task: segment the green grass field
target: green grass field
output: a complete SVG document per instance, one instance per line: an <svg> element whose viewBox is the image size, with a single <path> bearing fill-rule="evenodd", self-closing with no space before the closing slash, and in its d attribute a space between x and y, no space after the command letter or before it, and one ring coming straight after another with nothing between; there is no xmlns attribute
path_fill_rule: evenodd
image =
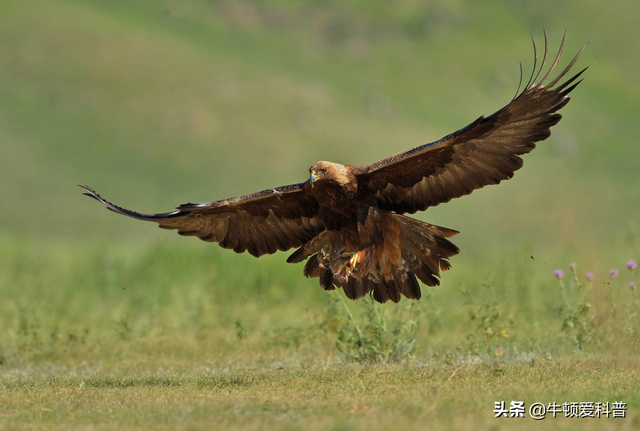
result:
<svg viewBox="0 0 640 431"><path fill-rule="evenodd" d="M0 429L521 429L631 429L640 428L640 293L628 287L640 279L625 264L640 260L639 127L640 95L637 16L640 6L634 2L395 1L238 1L4 0L0 12ZM164 212L184 202L205 202L305 180L308 166L320 159L361 165L445 135L506 104L517 89L521 61L526 75L533 61L530 34L542 45L542 24L548 29L553 55L568 28L564 63L588 42L577 68L590 66L551 137L525 158L525 167L509 181L417 215L420 219L462 231L453 241L462 249L437 288L423 287L423 299L380 306L367 299L352 303L340 292L324 292L316 282L302 277L302 265L287 265L285 252L257 259L117 216L82 195L76 184L88 184L114 203L143 212ZM534 403L626 402L626 418L529 418L528 406ZM495 402L525 401L527 418L494 418ZM552 276L556 268L565 271L561 281Z"/></svg>

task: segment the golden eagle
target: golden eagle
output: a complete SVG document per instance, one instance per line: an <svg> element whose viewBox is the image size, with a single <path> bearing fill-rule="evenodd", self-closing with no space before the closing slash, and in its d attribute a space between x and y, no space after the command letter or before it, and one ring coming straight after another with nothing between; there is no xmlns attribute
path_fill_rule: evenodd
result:
<svg viewBox="0 0 640 431"><path fill-rule="evenodd" d="M536 143L550 137L550 128L562 118L557 112L569 102L568 94L582 81L576 81L586 68L556 87L577 60L584 47L563 71L548 84L543 85L557 65L562 53L565 41L563 37L558 54L548 72L538 81L547 59L548 43L545 30L545 49L541 66L537 69L537 51L533 42L535 60L532 74L525 88L504 107L490 116L479 118L465 127L437 141L404 151L369 165L352 166L322 161L310 167L310 178L302 183L268 189L251 194L213 202L181 205L175 211L157 214L143 214L124 209L108 202L87 186L82 186L90 196L101 202L114 212L141 220L156 222L160 228L177 230L180 235L194 236L240 253L247 251L255 257L296 248L286 261L295 263L305 260L304 276L318 278L325 291L341 287L348 298L356 300L370 291L377 302L399 301L402 295L411 299L419 299L421 295L418 279L428 286L439 285L439 271L450 269L448 258L457 254L460 250L447 239L459 232L413 219L405 216L468 194L476 189L508 179L524 164L519 156L533 150Z"/></svg>

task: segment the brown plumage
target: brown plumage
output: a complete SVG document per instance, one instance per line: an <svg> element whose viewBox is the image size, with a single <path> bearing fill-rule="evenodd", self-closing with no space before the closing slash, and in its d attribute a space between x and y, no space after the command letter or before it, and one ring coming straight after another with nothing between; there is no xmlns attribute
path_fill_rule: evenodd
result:
<svg viewBox="0 0 640 431"><path fill-rule="evenodd" d="M394 155L370 165L348 166L322 161L310 166L310 179L302 183L269 189L248 195L209 203L180 205L173 213L143 214L124 209L107 202L88 186L82 186L90 196L105 204L112 211L141 220L157 222L161 228L177 230L180 235L196 236L205 241L216 242L239 253L246 251L255 256L298 248L286 261L294 263L306 260L304 276L318 278L323 289L330 290L341 287L349 299L358 299L370 292L378 302L399 301L402 296L418 300L421 295L418 279L428 286L439 285L439 273L450 268L448 259L460 250L447 239L459 232L404 216L470 193L476 189L511 178L523 163L520 155L530 152L536 143L550 137L550 128L562 118L557 112L569 102L568 94L581 82L576 81L586 68L555 88L578 59L582 49L561 73L545 86L545 82L558 64L564 45L564 37L554 63L541 80L537 81L548 58L546 31L544 57L539 70L535 65L527 87L504 107L488 117L481 117L469 125L439 140Z"/></svg>

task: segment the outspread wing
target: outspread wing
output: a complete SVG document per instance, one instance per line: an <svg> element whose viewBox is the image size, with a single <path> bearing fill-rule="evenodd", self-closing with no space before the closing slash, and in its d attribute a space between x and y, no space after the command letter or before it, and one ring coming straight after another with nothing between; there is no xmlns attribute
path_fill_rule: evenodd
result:
<svg viewBox="0 0 640 431"><path fill-rule="evenodd" d="M205 241L218 243L223 247L240 253L246 251L256 257L266 254L272 254L279 250L283 251L301 246L324 230L324 225L317 216L318 204L309 189L308 182L265 190L247 195L219 201L199 204L187 204L179 206L176 211L157 214L142 214L119 207L107 201L87 186L80 186L88 192L84 194L102 202L108 209L117 213L141 220L156 222L163 229L176 229L180 235L196 236Z"/></svg>
<svg viewBox="0 0 640 431"><path fill-rule="evenodd" d="M568 94L581 82L575 82L586 68L557 87L553 88L572 67L582 53L582 49L564 70L545 87L544 83L557 65L563 50L565 38L563 37L558 54L551 68L540 81L536 82L546 62L548 50L547 34L545 30L545 50L541 67L537 70L536 63L529 81L524 90L502 109L487 117L481 117L469 125L435 142L407 150L367 166L354 167L357 174L360 193L374 196L379 208L400 213L413 213L470 193L476 189L511 178L516 170L522 167L523 161L519 156L534 150L536 142L544 140L550 136L550 127L556 124L561 118L557 111L569 102Z"/></svg>

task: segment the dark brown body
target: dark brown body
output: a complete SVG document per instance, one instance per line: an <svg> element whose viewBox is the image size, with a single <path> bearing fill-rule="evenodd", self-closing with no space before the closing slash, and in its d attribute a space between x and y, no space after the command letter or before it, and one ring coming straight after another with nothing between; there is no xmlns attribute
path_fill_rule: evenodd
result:
<svg viewBox="0 0 640 431"><path fill-rule="evenodd" d="M308 258L304 275L320 278L321 285L328 291L341 286L349 298L358 299L370 291L378 302L390 300L398 302L402 296L413 299L420 299L421 292L417 278L427 285L434 286L440 283L436 276L440 270L450 269L446 259L458 253L459 249L445 238L455 235L457 231L441 228L378 208L374 199L361 199L357 174L359 167L348 166L327 162L318 162L310 168L311 176L310 185L312 194L320 204L318 214L326 230L289 257L288 262L298 262Z"/></svg>

